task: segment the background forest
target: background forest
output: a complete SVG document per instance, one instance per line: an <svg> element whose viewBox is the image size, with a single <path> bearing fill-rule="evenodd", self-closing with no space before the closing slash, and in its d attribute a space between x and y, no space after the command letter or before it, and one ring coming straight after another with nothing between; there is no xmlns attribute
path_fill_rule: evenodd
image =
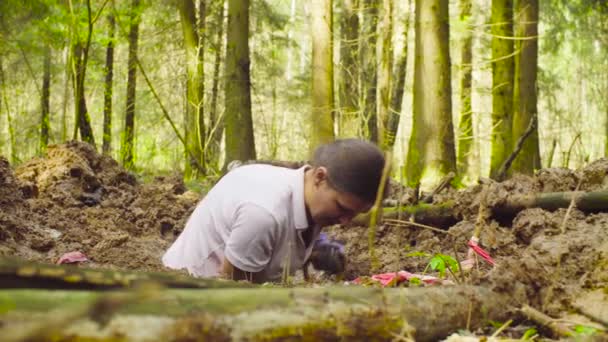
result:
<svg viewBox="0 0 608 342"><path fill-rule="evenodd" d="M519 151L509 170L529 174L542 167L577 167L608 154L608 3L603 0L342 0L226 0L95 0L2 0L0 4L0 151L14 166L44 152L48 145L72 139L86 140L133 171L156 174L180 170L187 179L217 175L226 164L234 159L306 160L311 147L338 137L365 137L394 152L394 176L411 185L421 182L426 187L453 170L465 184L480 177L501 178L501 168L515 149Z"/></svg>

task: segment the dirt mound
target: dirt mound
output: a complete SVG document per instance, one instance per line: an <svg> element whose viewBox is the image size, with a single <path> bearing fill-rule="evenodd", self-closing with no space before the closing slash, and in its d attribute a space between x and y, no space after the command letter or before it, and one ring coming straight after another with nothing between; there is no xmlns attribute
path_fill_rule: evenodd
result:
<svg viewBox="0 0 608 342"><path fill-rule="evenodd" d="M571 309L573 301L584 292L606 287L608 282L608 239L605 233L608 229L608 213L584 213L575 209L569 212L564 208L552 212L537 208L522 210L514 217L488 217L483 224L480 235L481 244L496 261L496 266L492 267L482 261L467 275L455 280L475 284L487 285L498 291L507 293L514 298L514 305L528 303L553 315ZM393 272L403 270L420 273L433 273L429 266L430 257L439 254L449 255L460 261L465 260L469 249L467 243L473 234L478 216L480 203L485 194L485 203L489 207L502 203L513 196L550 192L559 192L579 190L596 191L608 187L608 159L601 159L577 171L556 168L541 170L533 177L519 175L500 183L487 180L478 185L460 191L450 190L435 198L434 203L455 202L454 211L461 220L442 233L414 226L382 226L377 228L375 239L375 252L380 265L376 273ZM337 226L329 229L328 234L334 238L345 241L348 258L347 275L349 279L372 272L368 244L368 230L364 227L352 227L346 228Z"/></svg>
<svg viewBox="0 0 608 342"><path fill-rule="evenodd" d="M198 200L200 195L187 191L180 177L157 177L149 184L140 184L134 175L125 170L114 159L98 154L90 145L80 142L70 142L65 144L49 146L45 157L33 159L17 168L13 174L7 162L0 160L1 191L11 195L0 204L0 253L20 256L30 259L54 262L64 253L77 250L84 252L91 261L90 265L141 270L161 270L160 256L182 229L189 214Z"/></svg>

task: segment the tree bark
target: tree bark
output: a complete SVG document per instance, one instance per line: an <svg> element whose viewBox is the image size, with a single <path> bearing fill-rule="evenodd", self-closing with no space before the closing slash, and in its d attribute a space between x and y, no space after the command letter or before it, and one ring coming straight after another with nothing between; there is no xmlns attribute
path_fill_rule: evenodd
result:
<svg viewBox="0 0 608 342"><path fill-rule="evenodd" d="M387 130L388 117L390 112L391 78L391 69L393 65L392 37L393 29L393 5L392 0L382 0L380 20L377 29L378 39L376 49L376 59L378 67L377 77L376 108L378 140L377 143L384 151L390 149L390 141Z"/></svg>
<svg viewBox="0 0 608 342"><path fill-rule="evenodd" d="M491 178L495 177L501 165L512 150L512 143L513 99L514 68L513 49L513 5L512 0L492 0L491 20L492 46L492 73L493 77L492 88L492 145L490 169Z"/></svg>
<svg viewBox="0 0 608 342"><path fill-rule="evenodd" d="M220 148L222 136L224 131L225 119L225 115L219 115L218 101L220 80L221 60L222 53L224 50L224 45L225 41L224 36L225 12L225 0L215 0L214 4L214 8L217 14L217 21L215 24L217 30L214 50L215 49L214 65L211 95L211 107L209 117L209 123L207 136L209 140L206 156L207 160L207 165L219 171Z"/></svg>
<svg viewBox="0 0 608 342"><path fill-rule="evenodd" d="M69 329L73 322L79 320L71 318L78 313L78 318L101 323L122 319L117 314L128 314L131 322L148 317L161 316L171 320L168 330L150 329L125 332L142 338L157 339L164 334L176 340L185 339L184 328L192 325L188 340L198 337L204 340L264 341L269 340L362 340L389 341L410 336L417 341L436 341L459 329L480 327L489 320L500 321L506 318L510 298L485 288L468 286L452 286L448 287L400 288L379 289L366 287L221 289L193 291L162 290L132 293L116 292L100 296L93 292L1 291L0 299L4 303L13 303L2 317L15 324L6 324L2 331L4 336L13 337L24 330L30 334L25 337L43 339L49 337L42 333L46 331L56 338L69 334L71 338L85 337L98 331L85 329ZM57 324L58 313L49 309L59 307L74 314L65 316L63 324ZM29 323L39 322L38 329L23 329ZM52 329L44 329L47 319L53 322Z"/></svg>
<svg viewBox="0 0 608 342"><path fill-rule="evenodd" d="M377 73L376 50L379 0L363 0L364 8L362 15L363 21L361 37L360 52L361 65L362 69L360 82L362 91L363 117L362 127L365 134L372 142L378 142L376 106Z"/></svg>
<svg viewBox="0 0 608 342"><path fill-rule="evenodd" d="M41 92L41 110L40 133L40 154L45 152L49 142L50 124L50 94L51 72L51 48L47 45L45 48L43 60L43 76Z"/></svg>
<svg viewBox="0 0 608 342"><path fill-rule="evenodd" d="M137 68L137 58L140 15L140 0L132 0L130 12L129 46L128 61L128 71L127 86L126 101L125 120L123 136L121 147L122 161L124 167L131 170L134 169L135 158L134 153L135 125L136 82Z"/></svg>
<svg viewBox="0 0 608 342"><path fill-rule="evenodd" d="M517 0L515 11L516 15L515 26L516 35L519 39L515 45L519 52L515 56L515 78L513 108L514 108L513 127L512 133L515 138L524 134L531 121L537 120L537 92L536 88L538 56L538 30L539 8L538 0ZM512 171L530 175L541 167L538 131L538 120L532 132L524 142L522 149L513 162Z"/></svg>
<svg viewBox="0 0 608 342"><path fill-rule="evenodd" d="M456 171L455 146L452 118L450 70L448 11L448 2L444 0L423 1L416 0L416 47L414 76L413 123L407 158L407 182L412 186L420 182L426 186L431 186L437 183L448 173Z"/></svg>
<svg viewBox="0 0 608 342"><path fill-rule="evenodd" d="M467 23L461 49L461 58L460 95L460 102L461 104L458 143L457 162L457 170L460 177L466 177L471 164L473 153L472 149L474 140L472 104L471 105L472 87L472 45L473 37L469 30L472 30L471 19L471 0L460 0L460 21Z"/></svg>
<svg viewBox="0 0 608 342"><path fill-rule="evenodd" d="M105 75L104 90L104 105L103 128L103 134L102 153L109 156L111 152L112 128L112 110L113 88L114 51L115 29L115 18L113 14L108 15L108 43L106 47Z"/></svg>
<svg viewBox="0 0 608 342"><path fill-rule="evenodd" d="M184 47L186 51L186 70L187 80L186 93L187 103L184 122L185 129L186 149L185 153L186 161L184 171L184 178L188 179L199 176L199 174L205 174L206 170L198 170L192 166L205 164L204 151L205 132L204 121L204 52L203 35L205 16L205 5L203 0L200 3L198 19L196 13L196 8L193 0L179 0L178 4L184 40ZM191 161L192 155L197 161Z"/></svg>
<svg viewBox="0 0 608 342"><path fill-rule="evenodd" d="M359 20L358 16L359 8L359 0L347 0L343 2L342 15L340 21L341 40L340 45L340 57L341 61L339 85L339 107L340 105L338 124L339 130L338 135L343 136L357 136L359 120L359 78L360 70L358 60L359 32Z"/></svg>
<svg viewBox="0 0 608 342"><path fill-rule="evenodd" d="M408 37L411 19L411 0L408 0L407 14L406 14L403 34L404 38L404 44L403 49L398 57L398 61L395 65L392 78L394 82L391 86L391 103L386 127L387 133L385 134L386 144L389 148L393 147L395 142L401 116L401 112L404 92L407 68L408 50L409 44Z"/></svg>
<svg viewBox="0 0 608 342"><path fill-rule="evenodd" d="M332 0L312 0L311 5L312 52L312 119L311 132L309 144L309 151L312 153L319 145L330 142L334 139L334 128L333 73L333 46L332 42L333 24Z"/></svg>
<svg viewBox="0 0 608 342"><path fill-rule="evenodd" d="M226 155L224 169L232 160L245 160L256 159L255 142L253 130L251 99L250 63L249 48L249 0L228 0L228 9L227 43L225 73L226 77L225 96L225 108L226 118L225 137Z"/></svg>

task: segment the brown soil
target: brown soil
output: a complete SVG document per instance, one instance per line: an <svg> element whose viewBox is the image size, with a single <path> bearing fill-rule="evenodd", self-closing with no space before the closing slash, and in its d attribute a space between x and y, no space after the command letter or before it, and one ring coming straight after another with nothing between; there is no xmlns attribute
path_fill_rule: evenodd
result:
<svg viewBox="0 0 608 342"><path fill-rule="evenodd" d="M182 229L189 214L198 200L200 195L188 191L180 177L158 177L148 184L141 184L134 175L127 172L112 159L98 154L88 145L78 142L71 142L66 144L50 146L45 158L35 158L12 171L5 159L0 159L0 254L17 256L33 260L54 262L64 253L77 250L83 252L92 261L87 265L140 270L161 270L160 256Z"/></svg>
<svg viewBox="0 0 608 342"><path fill-rule="evenodd" d="M78 142L50 146L45 157L34 159L14 169L0 156L0 254L53 263L64 253L79 250L90 259L88 266L137 270L163 270L160 257L183 228L200 195L187 190L179 175L155 178L152 182L143 183L112 159L98 154L88 145ZM480 238L482 245L498 263L494 268L481 261L475 269L457 281L486 285L512 296L514 306L528 303L555 317L573 308L574 300L590 290L608 288L608 213L584 213L575 209L570 212L565 223L566 208L552 212L534 208L521 211L513 218L487 218L483 223ZM449 189L434 197L436 203L453 200L462 220L448 228L449 235L415 227L379 226L375 238L375 250L380 264L377 273L397 271L424 272L430 257L411 256L411 252L440 253L464 259L468 248L466 243L473 233L478 215L481 193L487 193L486 204L492 206L518 194L580 190L600 190L608 186L608 159L601 159L580 170L554 169L540 170L535 177L516 176L502 183L488 181L461 191ZM346 279L371 274L367 227L336 227L327 228L329 235L345 242L348 261ZM411 198L411 189L393 191L393 198Z"/></svg>

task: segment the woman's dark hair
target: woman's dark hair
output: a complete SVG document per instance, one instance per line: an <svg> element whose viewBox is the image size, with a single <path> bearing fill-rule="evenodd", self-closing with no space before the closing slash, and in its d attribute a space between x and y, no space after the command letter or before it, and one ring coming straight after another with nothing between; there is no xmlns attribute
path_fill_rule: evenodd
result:
<svg viewBox="0 0 608 342"><path fill-rule="evenodd" d="M329 181L338 191L352 194L367 202L374 203L382 176L385 160L383 153L376 145L370 142L358 139L341 139L330 143L319 146L315 151L313 155L312 165L316 167L325 167L328 171L328 177Z"/></svg>

